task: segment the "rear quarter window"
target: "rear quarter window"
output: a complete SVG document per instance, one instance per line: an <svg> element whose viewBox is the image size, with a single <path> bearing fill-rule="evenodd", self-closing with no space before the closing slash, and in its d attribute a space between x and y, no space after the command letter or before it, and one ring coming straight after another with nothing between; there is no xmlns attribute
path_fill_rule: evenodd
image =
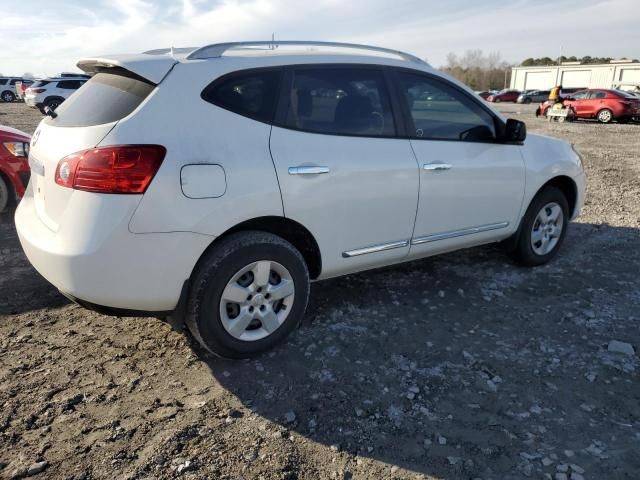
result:
<svg viewBox="0 0 640 480"><path fill-rule="evenodd" d="M48 117L45 121L53 126L68 127L100 125L117 121L127 116L136 109L156 86L142 78L128 75L107 73L97 73L56 109L57 117L53 118Z"/></svg>
<svg viewBox="0 0 640 480"><path fill-rule="evenodd" d="M270 70L256 70L233 73L216 80L210 84L202 91L201 98L210 103L233 112L262 122L269 123L273 121L278 96L281 74L280 70L268 69Z"/></svg>

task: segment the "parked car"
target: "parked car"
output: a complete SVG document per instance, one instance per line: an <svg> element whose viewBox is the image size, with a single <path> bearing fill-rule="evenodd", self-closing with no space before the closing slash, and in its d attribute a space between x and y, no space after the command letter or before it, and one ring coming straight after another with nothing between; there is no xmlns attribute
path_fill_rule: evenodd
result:
<svg viewBox="0 0 640 480"><path fill-rule="evenodd" d="M28 79L21 79L23 80L16 81L15 86L16 98L19 100L24 101L24 94L27 88L34 83L34 80Z"/></svg>
<svg viewBox="0 0 640 480"><path fill-rule="evenodd" d="M524 92L516 99L517 103L524 104L528 104L534 102L542 102L548 99L550 92L549 90L533 90L525 93Z"/></svg>
<svg viewBox="0 0 640 480"><path fill-rule="evenodd" d="M514 90L505 89L497 93L489 96L485 99L489 102L493 102L497 103L504 102L516 102L520 94L520 91Z"/></svg>
<svg viewBox="0 0 640 480"><path fill-rule="evenodd" d="M482 98L486 100L489 96L493 94L495 92L489 91L476 91L476 94L480 96Z"/></svg>
<svg viewBox="0 0 640 480"><path fill-rule="evenodd" d="M77 76L75 77L58 77L48 78L37 81L25 90L25 102L29 107L38 108L44 115L44 108L48 107L53 111L88 80L85 76Z"/></svg>
<svg viewBox="0 0 640 480"><path fill-rule="evenodd" d="M278 55L272 55L267 42L214 44L197 49L166 49L147 54L97 57L80 60L78 67L95 74L86 85L38 125L31 146L32 181L15 217L20 241L32 265L65 295L86 307L117 315L173 315L184 320L203 347L222 356L239 357L251 356L279 342L301 322L307 304L310 280L321 280L491 242L505 242L518 262L531 266L547 263L558 253L571 219L578 215L584 199L585 179L580 157L568 142L527 133L524 122L504 118L466 86L447 77L412 55L380 48L321 42L278 42ZM420 101L424 93L437 93L442 102Z"/></svg>
<svg viewBox="0 0 640 480"><path fill-rule="evenodd" d="M28 183L30 175L30 170L27 159L29 150L30 137L25 133L9 127L0 126L0 212L4 211L13 203L21 199L24 193Z"/></svg>
<svg viewBox="0 0 640 480"><path fill-rule="evenodd" d="M22 81L23 79L19 77L0 77L0 98L3 102L8 103L15 101L16 97L16 91L15 86L17 81Z"/></svg>
<svg viewBox="0 0 640 480"><path fill-rule="evenodd" d="M621 123L628 122L636 117L640 116L640 100L633 95L618 90L604 89L588 89L572 94L565 98L564 104L574 109L576 118L581 119L596 119L602 123L609 123L615 120ZM539 114L546 115L548 109L551 105L551 102L544 102L539 108Z"/></svg>

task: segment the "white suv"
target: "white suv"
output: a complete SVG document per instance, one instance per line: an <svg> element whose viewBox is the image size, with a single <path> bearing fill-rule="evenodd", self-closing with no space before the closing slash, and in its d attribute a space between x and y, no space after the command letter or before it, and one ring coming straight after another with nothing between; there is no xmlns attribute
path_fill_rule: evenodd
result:
<svg viewBox="0 0 640 480"><path fill-rule="evenodd" d="M85 76L70 76L66 74L63 76L43 79L37 81L25 90L24 99L25 103L30 107L37 108L43 113L45 113L45 107L49 107L53 111L72 94L80 88L89 78Z"/></svg>
<svg viewBox="0 0 640 480"><path fill-rule="evenodd" d="M566 142L525 133L524 123L503 118L468 88L409 54L372 47L316 42L214 44L197 49L156 50L147 53L82 59L78 67L96 74L35 131L30 149L31 183L16 213L17 228L24 251L37 270L63 293L85 307L117 315L182 315L196 338L210 351L233 358L257 353L283 339L300 321L307 305L310 282L483 244L505 240L518 261L528 266L546 263L559 251L570 219L577 217L584 199L585 179L579 155Z"/></svg>

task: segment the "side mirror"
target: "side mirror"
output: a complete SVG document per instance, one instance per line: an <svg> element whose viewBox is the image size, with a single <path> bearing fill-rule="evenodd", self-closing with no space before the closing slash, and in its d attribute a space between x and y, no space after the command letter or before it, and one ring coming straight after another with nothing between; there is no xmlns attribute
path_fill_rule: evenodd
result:
<svg viewBox="0 0 640 480"><path fill-rule="evenodd" d="M526 124L521 121L513 119L507 119L505 131L505 140L509 142L522 143L526 138Z"/></svg>

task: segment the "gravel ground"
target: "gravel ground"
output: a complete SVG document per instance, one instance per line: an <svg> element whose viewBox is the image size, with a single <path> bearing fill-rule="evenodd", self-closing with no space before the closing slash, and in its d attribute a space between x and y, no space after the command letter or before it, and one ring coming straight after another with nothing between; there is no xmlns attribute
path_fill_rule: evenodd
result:
<svg viewBox="0 0 640 480"><path fill-rule="evenodd" d="M11 212L0 218L0 476L81 479L133 478L308 479L326 478L555 479L640 479L640 328L640 125L552 124L534 118L532 106L500 105L509 115L526 120L530 130L570 140L583 153L589 181L588 198L580 219L572 225L560 256L545 268L519 269L496 247L478 248L380 270L314 284L306 322L282 347L251 361L228 361L209 357L177 326L155 319L105 317L70 304L30 268L17 241ZM0 122L32 133L40 116L23 105L0 104Z"/></svg>

